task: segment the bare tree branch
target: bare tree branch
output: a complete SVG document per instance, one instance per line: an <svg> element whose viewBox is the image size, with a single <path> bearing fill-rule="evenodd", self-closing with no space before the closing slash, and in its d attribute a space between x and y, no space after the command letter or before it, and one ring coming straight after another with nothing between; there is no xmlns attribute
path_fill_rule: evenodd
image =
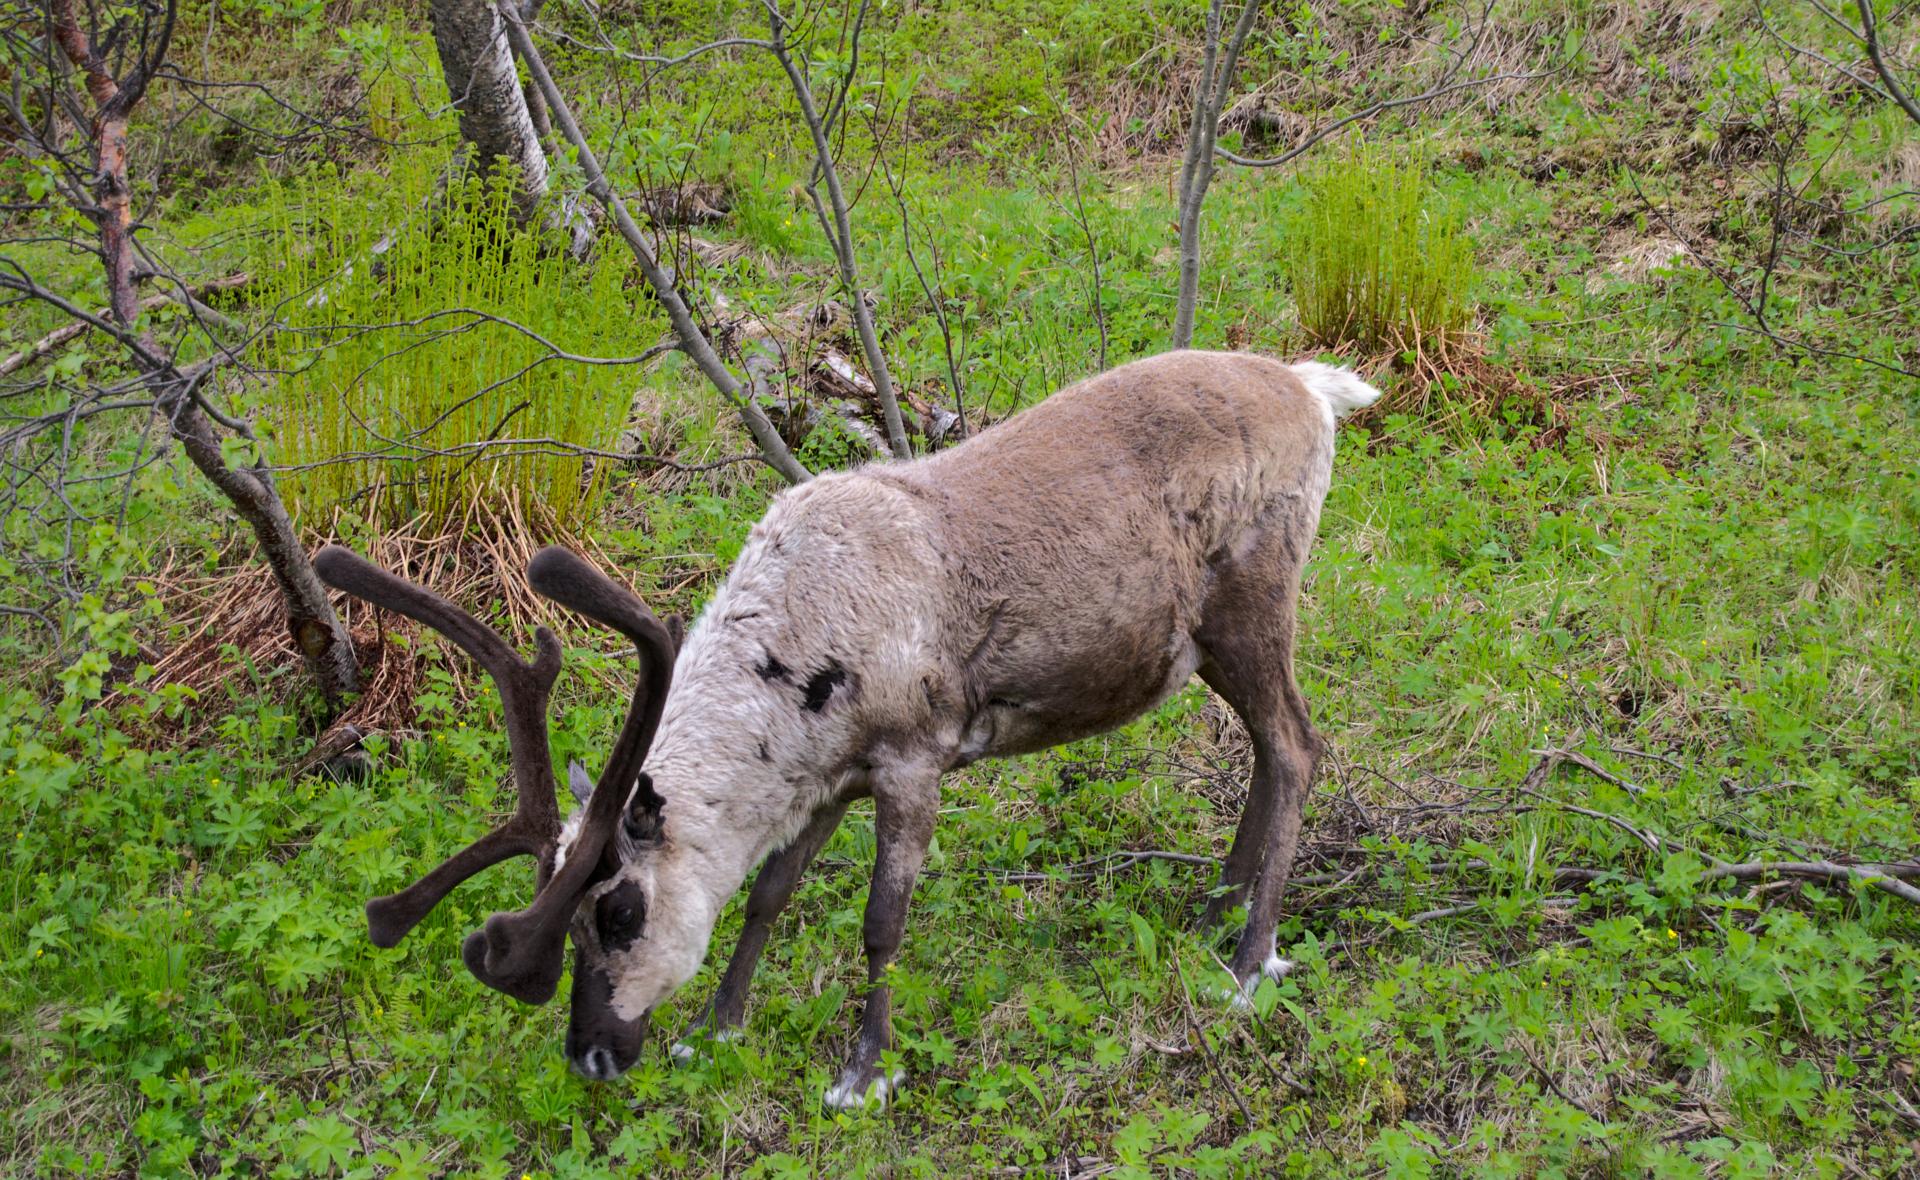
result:
<svg viewBox="0 0 1920 1180"><path fill-rule="evenodd" d="M900 215L904 251L918 283L932 310L940 333L954 401L955 415L961 437L965 437L968 432L965 404L965 391L955 352L953 336L947 313L944 294L937 286L940 261L937 243L929 235L927 244L936 273L936 281L930 281L922 267L914 247L910 210L907 203L902 179L896 177L890 164L883 159L881 163L885 182L894 199ZM935 432L930 422L928 427L929 443Z"/></svg>
<svg viewBox="0 0 1920 1180"><path fill-rule="evenodd" d="M1864 25L1860 37L1889 95L1916 124L1920 124L1920 107L1895 76L1886 59L1879 37L1871 0L1856 0L1856 7Z"/></svg>
<svg viewBox="0 0 1920 1180"><path fill-rule="evenodd" d="M128 177L127 127L130 116L165 59L177 17L174 0L157 9L137 6L113 19L138 21L133 62L119 78L111 72L97 38L81 28L75 0L50 0L49 20L61 52L82 74L94 107L88 120L94 199L78 208L99 230L97 255L105 272L109 309L105 316L95 315L40 285L21 265L8 259L12 274L0 274L0 286L53 307L117 341L129 356L156 411L190 460L248 522L281 589L294 642L324 692L333 699L358 687L358 671L350 638L333 611L329 594L317 578L269 472L256 457L249 466L230 464L215 422L250 438L245 425L216 414L199 389L219 364L218 358L185 368L138 323L142 307L134 292L131 189ZM49 95L61 93L65 83L50 61L44 84ZM64 420L61 454L70 453L74 414ZM77 512L61 492L70 528Z"/></svg>
<svg viewBox="0 0 1920 1180"><path fill-rule="evenodd" d="M881 349L871 312L859 287L848 205L839 177L829 137L838 111L846 102L854 81L850 75L823 120L804 72L794 61L786 37L788 25L775 0L763 0L772 34L770 50L787 75L816 150L814 178L825 181L831 218L823 211L815 183L807 187L823 229L833 249L842 284L869 369L894 459L905 460L912 457L889 367ZM857 66L859 36L869 4L862 0L852 32L852 51Z"/></svg>
<svg viewBox="0 0 1920 1180"><path fill-rule="evenodd" d="M1186 148L1177 187L1179 239L1179 285L1171 347L1178 349L1191 346L1198 289L1200 262L1199 238L1201 213L1214 168L1213 162L1219 121L1241 52L1261 5L1261 0L1245 0L1224 51L1221 45L1224 0L1212 0L1208 11L1202 69L1195 82L1194 105Z"/></svg>
<svg viewBox="0 0 1920 1180"><path fill-rule="evenodd" d="M42 359L83 334L92 325L86 321L80 320L52 331L25 349L0 360L0 376L7 376ZM216 290L229 290L246 284L252 278L247 273L241 273L201 285L197 294L183 289L145 297L138 304L141 311L151 310L170 302L177 302L211 311L197 300ZM18 266L9 260L7 264Z"/></svg>
<svg viewBox="0 0 1920 1180"><path fill-rule="evenodd" d="M646 235L638 227L620 196L611 186L598 159L517 12L504 13L507 36L546 99L555 122L575 150L592 196L606 209L666 312L681 347L708 379L735 408L769 466L793 483L804 482L810 475L780 437L763 410L722 361L681 296L672 277L661 266Z"/></svg>

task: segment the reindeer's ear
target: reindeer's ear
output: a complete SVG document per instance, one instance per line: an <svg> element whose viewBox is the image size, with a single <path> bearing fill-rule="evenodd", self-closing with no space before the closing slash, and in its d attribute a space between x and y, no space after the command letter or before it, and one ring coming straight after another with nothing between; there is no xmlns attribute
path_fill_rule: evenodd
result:
<svg viewBox="0 0 1920 1180"><path fill-rule="evenodd" d="M685 635L685 621L683 616L677 613L669 616L664 622L676 653L682 645Z"/></svg>
<svg viewBox="0 0 1920 1180"><path fill-rule="evenodd" d="M590 798L594 789L594 782L582 764L577 761L570 761L568 767L568 786L577 804L584 806Z"/></svg>
<svg viewBox="0 0 1920 1180"><path fill-rule="evenodd" d="M650 777L644 773L639 776L635 791L630 800L623 822L624 835L634 845L644 845L658 842L662 836L664 800L654 789Z"/></svg>

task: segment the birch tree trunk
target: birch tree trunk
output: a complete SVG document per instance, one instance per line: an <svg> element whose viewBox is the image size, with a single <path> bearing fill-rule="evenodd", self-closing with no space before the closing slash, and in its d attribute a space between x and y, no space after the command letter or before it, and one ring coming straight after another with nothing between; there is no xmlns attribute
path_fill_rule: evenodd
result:
<svg viewBox="0 0 1920 1180"><path fill-rule="evenodd" d="M458 112L460 132L472 155L470 166L481 173L493 170L502 159L519 170L520 182L518 197L523 218L529 217L548 189L548 163L517 75L503 22L494 4L484 0L431 0L430 13L433 36L453 105Z"/></svg>
<svg viewBox="0 0 1920 1180"><path fill-rule="evenodd" d="M536 110L519 80L503 17L496 4L487 0L431 0L430 13L434 39L472 171L485 175L505 164L518 171L514 202L522 225L532 223L549 192L550 168L542 140L543 106ZM583 258L591 241L594 225L585 209L570 203L551 207L548 221L567 230L572 255Z"/></svg>

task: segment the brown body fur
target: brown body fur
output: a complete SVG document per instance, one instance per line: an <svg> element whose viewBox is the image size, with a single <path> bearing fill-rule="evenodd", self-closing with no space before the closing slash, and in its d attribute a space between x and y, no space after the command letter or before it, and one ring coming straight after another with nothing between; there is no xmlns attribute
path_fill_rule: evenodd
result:
<svg viewBox="0 0 1920 1180"><path fill-rule="evenodd" d="M961 756L1021 754L1110 729L1139 715L1185 683L1201 659L1198 637L1220 587L1251 561L1270 564L1274 545L1300 558L1314 532L1330 469L1332 433L1320 404L1283 364L1251 355L1186 352L1136 362L1069 388L952 451L901 468L870 470L864 477L899 483L926 503L949 594L948 681L968 718ZM1277 593L1262 627L1292 631L1293 595Z"/></svg>

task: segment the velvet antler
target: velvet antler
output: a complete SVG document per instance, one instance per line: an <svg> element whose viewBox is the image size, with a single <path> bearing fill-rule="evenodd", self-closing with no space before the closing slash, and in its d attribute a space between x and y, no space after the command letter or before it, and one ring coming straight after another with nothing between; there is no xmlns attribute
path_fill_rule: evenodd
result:
<svg viewBox="0 0 1920 1180"><path fill-rule="evenodd" d="M562 662L559 641L543 626L535 631L536 658L530 664L518 657L498 634L440 596L391 574L344 548L329 545L313 559L317 573L333 587L420 622L451 639L488 672L502 699L518 804L512 817L405 889L367 903L370 940L380 947L393 947L455 887L488 866L517 855L533 856L545 864L560 830L548 741L546 716L549 694Z"/></svg>
<svg viewBox="0 0 1920 1180"><path fill-rule="evenodd" d="M528 908L517 913L492 915L482 930L469 935L462 952L469 969L486 983L526 999L514 986L529 978L550 993L557 983L565 934L579 899L612 846L612 837L633 794L633 806L658 815L662 802L640 770L657 729L671 680L676 645L669 631L639 599L572 552L552 546L538 552L528 567L528 582L539 594L626 635L635 645L642 677L633 695L623 727L586 805L586 816L565 863ZM543 967L552 971L551 980L538 973Z"/></svg>
<svg viewBox="0 0 1920 1180"><path fill-rule="evenodd" d="M536 656L530 664L516 656L502 637L447 600L377 567L342 547L328 545L313 559L317 572L332 586L425 624L455 642L491 675L503 702L518 804L513 817L400 892L367 902L369 933L376 946L393 947L456 886L488 866L519 854L535 857L539 890L526 910L495 914L466 940L461 955L482 983L532 1004L544 1003L555 991L563 966L562 946L571 917L617 827L632 787L642 785L643 803L658 813L658 798L638 773L662 713L676 646L670 633L637 598L570 552L552 547L541 551L529 566L529 581L539 593L627 635L635 643L643 668L624 726L589 802L578 838L561 870L550 874L560 830L547 732L547 702L561 663L560 645L548 628L535 629Z"/></svg>

